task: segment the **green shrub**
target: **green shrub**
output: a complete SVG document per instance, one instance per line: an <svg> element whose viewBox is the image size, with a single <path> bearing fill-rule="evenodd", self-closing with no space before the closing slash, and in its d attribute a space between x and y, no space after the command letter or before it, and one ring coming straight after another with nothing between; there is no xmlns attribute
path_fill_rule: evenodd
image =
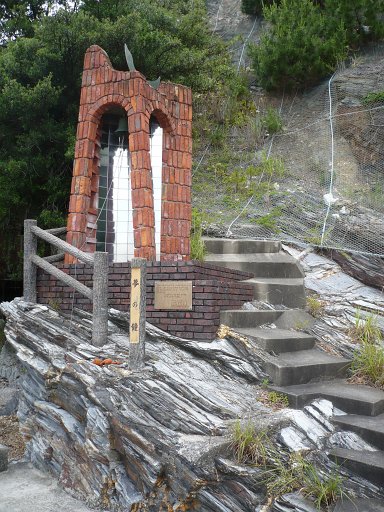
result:
<svg viewBox="0 0 384 512"><path fill-rule="evenodd" d="M366 104L369 104L383 102L384 100L384 91L379 91L381 92L373 92L369 93L363 98L363 102Z"/></svg>
<svg viewBox="0 0 384 512"><path fill-rule="evenodd" d="M262 118L261 122L266 131L270 135L277 133L281 131L283 125L281 117L277 110L269 106L266 113Z"/></svg>
<svg viewBox="0 0 384 512"><path fill-rule="evenodd" d="M282 0L280 5L274 4L264 8L264 15L269 24L269 29L262 35L259 46L251 45L250 52L257 76L262 86L269 90L274 89L285 89L289 90L311 86L323 77L332 72L338 62L344 60L347 54L346 40L346 32L342 23L334 23L330 26L329 19L319 6L313 4L311 0Z"/></svg>
<svg viewBox="0 0 384 512"><path fill-rule="evenodd" d="M382 19L384 12L384 0L324 0L324 11L330 21L330 27L335 26L342 23L345 29L348 44L353 47L357 47L357 45L366 41L379 39L383 37L384 33L384 27Z"/></svg>
<svg viewBox="0 0 384 512"><path fill-rule="evenodd" d="M280 207L275 207L267 214L257 218L253 221L257 224L277 234L280 233L280 229L276 221L281 217L282 212Z"/></svg>

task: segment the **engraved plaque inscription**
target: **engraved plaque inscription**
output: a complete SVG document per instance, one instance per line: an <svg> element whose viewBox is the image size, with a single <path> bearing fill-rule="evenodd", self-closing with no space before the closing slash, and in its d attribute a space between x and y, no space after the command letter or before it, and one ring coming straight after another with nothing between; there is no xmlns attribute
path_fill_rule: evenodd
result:
<svg viewBox="0 0 384 512"><path fill-rule="evenodd" d="M154 309L173 310L192 310L192 281L174 281L155 281L154 294Z"/></svg>

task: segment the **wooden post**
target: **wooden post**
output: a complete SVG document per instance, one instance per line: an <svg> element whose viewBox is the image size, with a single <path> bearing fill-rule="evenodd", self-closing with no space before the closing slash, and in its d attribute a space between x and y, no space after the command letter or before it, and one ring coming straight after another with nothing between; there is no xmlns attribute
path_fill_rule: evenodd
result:
<svg viewBox="0 0 384 512"><path fill-rule="evenodd" d="M36 220L28 219L24 221L24 257L23 280L23 293L25 301L36 303L36 266L32 261L32 257L36 255L37 247L37 237L32 232L31 228L37 224Z"/></svg>
<svg viewBox="0 0 384 512"><path fill-rule="evenodd" d="M145 328L146 322L146 259L142 258L133 258L131 261L131 285L130 308L130 339L129 362L129 368L134 371L140 369L144 366L145 350L145 340L146 332Z"/></svg>
<svg viewBox="0 0 384 512"><path fill-rule="evenodd" d="M93 281L93 319L92 344L99 347L107 343L108 333L108 252L94 252L94 258Z"/></svg>

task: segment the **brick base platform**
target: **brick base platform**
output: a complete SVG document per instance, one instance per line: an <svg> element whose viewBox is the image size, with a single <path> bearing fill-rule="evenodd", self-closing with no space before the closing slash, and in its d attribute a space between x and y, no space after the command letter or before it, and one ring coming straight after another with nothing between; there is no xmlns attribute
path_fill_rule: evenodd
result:
<svg viewBox="0 0 384 512"><path fill-rule="evenodd" d="M204 340L213 340L220 323L220 310L240 308L244 302L253 300L253 287L241 281L254 276L249 273L238 271L204 263L191 261L187 262L147 262L147 321L174 335L189 339ZM92 306L89 300L76 292L73 299L73 290L43 271L39 269L37 285L38 302L60 308L64 312L69 312L73 306L88 311L92 311ZM154 309L154 283L161 280L189 280L193 281L192 294L192 311L167 311ZM109 306L122 311L129 311L130 297L130 262L109 264ZM87 286L92 287L92 279L93 269L85 264L57 264L59 268Z"/></svg>

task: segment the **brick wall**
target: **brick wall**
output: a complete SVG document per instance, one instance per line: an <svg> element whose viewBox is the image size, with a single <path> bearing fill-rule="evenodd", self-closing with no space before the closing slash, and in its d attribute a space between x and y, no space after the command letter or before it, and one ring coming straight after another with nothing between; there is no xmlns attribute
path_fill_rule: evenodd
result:
<svg viewBox="0 0 384 512"><path fill-rule="evenodd" d="M95 45L89 48L85 54L73 172L67 229L67 242L87 252L94 252L97 226L100 142L102 115L117 106L125 110L128 119L129 147L131 158L131 176L135 256L152 260L156 258L153 201L153 189L150 158L149 124L151 115L155 116L163 129L161 250L161 260L188 260L190 255L191 199L192 132L192 94L188 87L162 82L158 90L152 88L141 73L137 71L128 72L114 70L106 53L99 47ZM74 263L74 258L67 253L65 263Z"/></svg>
<svg viewBox="0 0 384 512"><path fill-rule="evenodd" d="M187 261L189 262L147 262L147 320L153 324L170 333L184 338L200 340L209 340L213 339L220 323L220 310L227 309L235 309L241 307L244 302L253 300L253 287L240 281L254 276L252 274L203 263ZM92 307L89 300L77 293L73 296L73 291L55 278L38 269L37 288L38 302L58 307L65 312L69 312L73 305L81 309L91 311ZM154 282L160 280L193 280L192 299L193 306L191 311L166 311L154 309ZM130 263L110 263L109 276L109 306L124 311L129 311L130 297ZM66 264L56 265L67 273L75 277L86 286L92 287L92 281L93 269L85 264L70 265Z"/></svg>

